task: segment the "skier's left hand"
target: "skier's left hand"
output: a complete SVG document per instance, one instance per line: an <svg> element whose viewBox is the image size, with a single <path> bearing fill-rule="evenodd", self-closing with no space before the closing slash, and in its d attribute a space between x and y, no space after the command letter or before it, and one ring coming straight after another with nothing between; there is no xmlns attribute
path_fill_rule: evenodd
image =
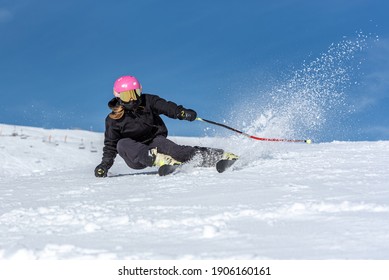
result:
<svg viewBox="0 0 389 280"><path fill-rule="evenodd" d="M183 108L179 113L177 117L179 118L177 119L183 120L194 121L196 119L197 115L197 114L194 110L190 109L187 109Z"/></svg>

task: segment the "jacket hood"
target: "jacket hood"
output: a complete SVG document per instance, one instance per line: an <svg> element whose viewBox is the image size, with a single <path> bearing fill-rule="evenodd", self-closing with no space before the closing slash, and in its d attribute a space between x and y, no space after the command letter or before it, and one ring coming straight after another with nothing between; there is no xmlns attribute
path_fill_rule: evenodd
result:
<svg viewBox="0 0 389 280"><path fill-rule="evenodd" d="M108 106L111 110L117 106L118 106L118 102L117 98L113 98L108 102Z"/></svg>

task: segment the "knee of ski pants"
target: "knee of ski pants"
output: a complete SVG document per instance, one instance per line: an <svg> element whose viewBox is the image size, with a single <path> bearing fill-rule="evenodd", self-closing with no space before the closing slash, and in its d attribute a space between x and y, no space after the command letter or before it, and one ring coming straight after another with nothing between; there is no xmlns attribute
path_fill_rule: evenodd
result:
<svg viewBox="0 0 389 280"><path fill-rule="evenodd" d="M118 153L124 160L129 167L133 169L143 169L147 167L152 166L152 158L148 156L148 152L149 148L148 146L128 138L125 138L118 141L117 145L117 149Z"/></svg>

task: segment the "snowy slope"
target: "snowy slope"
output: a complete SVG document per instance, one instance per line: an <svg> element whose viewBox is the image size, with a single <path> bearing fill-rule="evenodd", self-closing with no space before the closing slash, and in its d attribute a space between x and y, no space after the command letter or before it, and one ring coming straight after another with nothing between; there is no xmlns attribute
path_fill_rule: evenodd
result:
<svg viewBox="0 0 389 280"><path fill-rule="evenodd" d="M46 130L37 128L0 125L0 259L238 259L389 259L389 176L387 170L389 163L389 142L336 142L307 145L301 144L266 143L238 137L224 138L173 138L177 143L220 147L239 154L241 158L231 170L221 175L211 168L186 168L175 176L159 177L154 168L137 171L128 169L118 156L109 178L95 178L93 172L95 166L100 163L103 138L101 133L72 130Z"/></svg>

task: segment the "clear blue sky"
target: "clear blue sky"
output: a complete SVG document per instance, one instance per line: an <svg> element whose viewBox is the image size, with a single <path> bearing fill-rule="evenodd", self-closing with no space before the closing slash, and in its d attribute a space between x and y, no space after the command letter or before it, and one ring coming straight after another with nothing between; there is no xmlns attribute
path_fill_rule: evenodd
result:
<svg viewBox="0 0 389 280"><path fill-rule="evenodd" d="M104 119L108 113L107 101L112 98L112 84L117 77L127 74L136 75L143 85L144 90L196 110L201 117L229 123L241 129L253 119L253 109L259 116L264 106L249 108L245 121L245 107L236 104L258 104L269 91L280 86L312 60L327 52L330 45L352 37L358 32L380 38L357 58L363 62L358 74L352 73L356 80L347 92L347 102L354 105L353 113L341 117L336 124L329 119L327 126L317 133L324 140L389 140L389 2L384 0L268 1L250 0L240 1L218 0L196 1L174 0L117 0L113 1L71 0L0 0L0 123L56 128L78 128L104 131ZM205 124L166 120L172 135L205 135ZM232 117L239 110L239 122Z"/></svg>

